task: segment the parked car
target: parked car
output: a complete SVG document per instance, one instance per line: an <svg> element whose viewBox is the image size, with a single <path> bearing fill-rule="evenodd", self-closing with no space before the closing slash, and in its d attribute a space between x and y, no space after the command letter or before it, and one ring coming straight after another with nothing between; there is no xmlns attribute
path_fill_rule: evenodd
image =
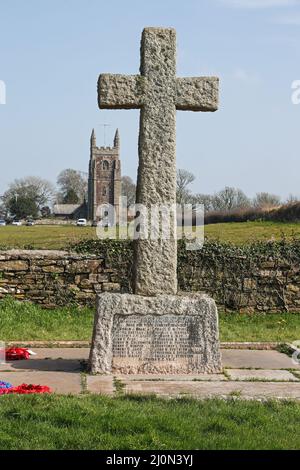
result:
<svg viewBox="0 0 300 470"><path fill-rule="evenodd" d="M78 218L76 225L82 227L88 226L87 225L87 220L83 218L79 219Z"/></svg>
<svg viewBox="0 0 300 470"><path fill-rule="evenodd" d="M6 226L6 223L4 219L0 219L0 226Z"/></svg>
<svg viewBox="0 0 300 470"><path fill-rule="evenodd" d="M13 220L12 223L13 226L21 226L22 224L22 222L18 220Z"/></svg>
<svg viewBox="0 0 300 470"><path fill-rule="evenodd" d="M30 219L29 218L26 222L26 226L34 226L35 224L34 220Z"/></svg>

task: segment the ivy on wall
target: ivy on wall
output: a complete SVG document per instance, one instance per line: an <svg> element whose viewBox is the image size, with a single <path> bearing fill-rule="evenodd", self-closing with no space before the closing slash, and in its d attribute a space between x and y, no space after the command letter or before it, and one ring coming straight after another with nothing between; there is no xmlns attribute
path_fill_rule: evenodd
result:
<svg viewBox="0 0 300 470"><path fill-rule="evenodd" d="M201 250L195 251L187 251L185 242L181 240L178 244L178 277L179 289L183 291L203 291L213 296L217 303L230 310L252 311L256 310L267 311L282 311L292 310L299 311L300 307L300 240L288 241L284 237L280 241L260 242L242 246L237 246L229 243L207 240ZM116 270L123 291L130 291L130 282L132 269L133 245L131 241L99 240L85 240L71 246L71 249L84 254L90 253L105 258L107 267Z"/></svg>

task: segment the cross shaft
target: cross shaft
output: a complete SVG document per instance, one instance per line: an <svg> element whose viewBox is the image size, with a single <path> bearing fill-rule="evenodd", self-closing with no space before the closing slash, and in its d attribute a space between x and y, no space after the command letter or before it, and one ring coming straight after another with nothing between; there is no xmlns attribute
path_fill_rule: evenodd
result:
<svg viewBox="0 0 300 470"><path fill-rule="evenodd" d="M98 85L98 95L99 107L105 109L140 109L139 162L137 188L137 202L149 208L152 204L173 206L176 202L176 110L206 111L216 111L218 107L218 78L214 77L176 78L176 33L174 29L146 28L142 33L140 75L118 75L106 74L100 75ZM143 295L172 294L177 293L177 248L176 215L174 212L169 239L149 240L136 240L135 245L134 275L133 284L134 293Z"/></svg>

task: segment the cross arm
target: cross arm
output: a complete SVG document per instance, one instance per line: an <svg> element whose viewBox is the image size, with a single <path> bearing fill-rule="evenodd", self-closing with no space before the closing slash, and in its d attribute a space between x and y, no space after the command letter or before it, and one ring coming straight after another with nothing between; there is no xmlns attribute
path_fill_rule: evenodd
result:
<svg viewBox="0 0 300 470"><path fill-rule="evenodd" d="M143 98L146 78L139 75L133 75L103 74L99 76L98 85L98 100L99 108L104 109L136 109L141 107L143 103Z"/></svg>
<svg viewBox="0 0 300 470"><path fill-rule="evenodd" d="M176 88L177 92L176 97L176 108L179 110L202 111L215 111L218 109L219 93L219 79L216 77L198 77L194 78L176 78Z"/></svg>

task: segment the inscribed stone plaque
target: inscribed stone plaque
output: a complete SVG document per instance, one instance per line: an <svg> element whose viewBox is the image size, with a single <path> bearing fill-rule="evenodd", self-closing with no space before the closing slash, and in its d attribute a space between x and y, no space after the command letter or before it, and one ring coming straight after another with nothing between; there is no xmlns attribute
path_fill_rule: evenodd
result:
<svg viewBox="0 0 300 470"><path fill-rule="evenodd" d="M149 374L154 373L166 374L175 373L185 374L186 373L217 372L221 371L221 360L219 348L217 311L214 301L206 296L197 294L180 296L163 295L156 297L145 297L126 294L101 294L98 298L98 307L94 331L93 344L90 357L91 371L95 373Z"/></svg>
<svg viewBox="0 0 300 470"><path fill-rule="evenodd" d="M142 367L145 368L145 364L151 363L151 368L161 367L170 372L175 369L182 368L192 368L197 362L197 355L203 353L203 349L199 343L199 336L198 331L202 329L201 320L198 316L183 316L173 315L155 316L147 315L142 317L139 315L124 316L116 315L114 320L113 331L113 367L125 371Z"/></svg>

